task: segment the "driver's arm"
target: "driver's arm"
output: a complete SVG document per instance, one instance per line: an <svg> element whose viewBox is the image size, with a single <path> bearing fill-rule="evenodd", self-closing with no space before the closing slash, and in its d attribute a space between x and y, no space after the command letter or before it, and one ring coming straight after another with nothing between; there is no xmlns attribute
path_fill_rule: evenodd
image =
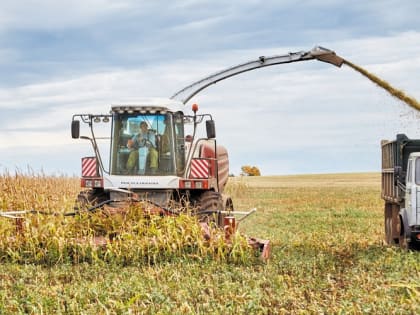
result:
<svg viewBox="0 0 420 315"><path fill-rule="evenodd" d="M144 146L144 144L142 145L142 139L138 139L142 136L138 135L136 135L131 138L131 143L130 140L127 144L128 148L133 149L138 149L139 147Z"/></svg>

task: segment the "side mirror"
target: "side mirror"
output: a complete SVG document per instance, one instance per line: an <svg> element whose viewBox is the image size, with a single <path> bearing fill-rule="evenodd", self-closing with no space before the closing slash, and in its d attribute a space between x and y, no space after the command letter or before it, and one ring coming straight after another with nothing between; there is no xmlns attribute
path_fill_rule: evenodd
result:
<svg viewBox="0 0 420 315"><path fill-rule="evenodd" d="M78 139L80 136L80 121L78 120L73 120L71 124L71 135L73 139Z"/></svg>
<svg viewBox="0 0 420 315"><path fill-rule="evenodd" d="M402 178L402 167L400 166L394 166L394 185L396 185L396 187L401 180Z"/></svg>
<svg viewBox="0 0 420 315"><path fill-rule="evenodd" d="M206 123L206 128L207 138L211 139L216 137L216 133L214 120L207 120Z"/></svg>
<svg viewBox="0 0 420 315"><path fill-rule="evenodd" d="M395 166L394 169L394 176L397 177L401 177L402 173L402 167L400 166Z"/></svg>

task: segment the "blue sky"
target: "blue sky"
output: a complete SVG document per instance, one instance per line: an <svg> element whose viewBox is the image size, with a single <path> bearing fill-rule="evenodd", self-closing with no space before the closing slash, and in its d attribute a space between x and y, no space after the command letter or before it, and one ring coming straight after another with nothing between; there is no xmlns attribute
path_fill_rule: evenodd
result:
<svg viewBox="0 0 420 315"><path fill-rule="evenodd" d="M318 45L334 50L339 55L367 69L413 97L420 99L418 76L420 68L420 2L416 1L245 1L118 1L104 0L64 1L23 1L2 1L0 7L0 168L11 171L31 169L49 174L80 175L80 157L92 154L88 143L70 138L70 121L74 113L108 113L111 104L146 97L168 97L190 83L214 72L261 56L280 55L293 51L309 50ZM380 171L380 139L392 139L396 133L405 133L411 137L419 137L418 113L394 98L348 67L337 68L315 60L271 67L240 75L212 86L193 98L190 103L198 102L201 112L211 112L216 122L218 141L229 149L232 173L239 174L241 165L254 165L259 167L263 175L368 171Z"/></svg>

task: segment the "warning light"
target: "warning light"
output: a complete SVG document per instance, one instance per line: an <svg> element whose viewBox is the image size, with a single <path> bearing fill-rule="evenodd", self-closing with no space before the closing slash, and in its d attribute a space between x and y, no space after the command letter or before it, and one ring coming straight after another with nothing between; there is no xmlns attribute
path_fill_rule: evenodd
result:
<svg viewBox="0 0 420 315"><path fill-rule="evenodd" d="M192 110L195 114L198 110L198 106L195 102L192 106Z"/></svg>

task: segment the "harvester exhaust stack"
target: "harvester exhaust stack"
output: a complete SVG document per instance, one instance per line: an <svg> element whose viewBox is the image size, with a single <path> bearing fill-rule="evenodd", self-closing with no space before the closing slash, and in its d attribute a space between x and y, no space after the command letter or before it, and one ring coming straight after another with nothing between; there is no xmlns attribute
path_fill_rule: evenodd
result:
<svg viewBox="0 0 420 315"><path fill-rule="evenodd" d="M318 46L314 48L308 53L311 55L316 59L320 61L332 64L340 68L343 63L344 63L344 59L337 55L336 54L335 52L320 46Z"/></svg>

